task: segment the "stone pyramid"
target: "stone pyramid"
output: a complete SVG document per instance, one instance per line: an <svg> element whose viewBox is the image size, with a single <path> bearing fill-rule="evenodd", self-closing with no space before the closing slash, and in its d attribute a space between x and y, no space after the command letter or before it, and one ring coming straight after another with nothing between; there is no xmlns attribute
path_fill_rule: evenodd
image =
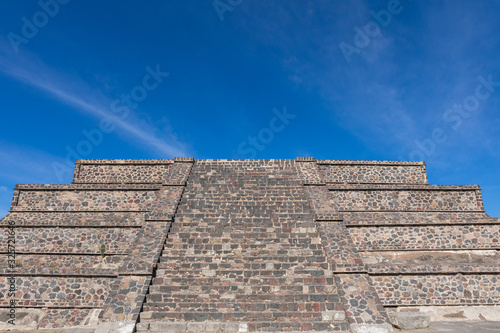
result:
<svg viewBox="0 0 500 333"><path fill-rule="evenodd" d="M78 329L90 332L241 332L286 331L393 332L392 324L408 313L426 316L432 320L500 320L500 254L500 220L485 213L479 185L428 185L425 162L315 160L310 157L293 159L243 160L176 158L172 160L77 160L72 185L16 185L10 213L1 220L3 250L0 280L0 330Z"/></svg>

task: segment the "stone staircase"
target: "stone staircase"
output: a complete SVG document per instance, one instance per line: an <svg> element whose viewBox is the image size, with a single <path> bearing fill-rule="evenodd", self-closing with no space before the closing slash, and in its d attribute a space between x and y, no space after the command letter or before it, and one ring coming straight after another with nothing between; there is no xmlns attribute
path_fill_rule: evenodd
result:
<svg viewBox="0 0 500 333"><path fill-rule="evenodd" d="M314 222L306 195L299 180L293 161L287 160L232 161L216 160L206 161L200 160L195 163L177 212L140 316L138 331L178 332L191 330L235 332L256 331L346 331L348 327L343 307Z"/></svg>
<svg viewBox="0 0 500 333"><path fill-rule="evenodd" d="M93 330L97 333L168 332L240 332L285 331L290 332L349 331L353 333L389 333L394 331L391 324L409 317L433 321L464 320L500 321L500 219L490 217L484 210L480 186L474 185L429 185L424 162L316 160L312 157L299 157L294 160L198 160L182 157L169 160L77 160L72 185L16 185L9 215L0 220L0 237L4 244L0 259L0 329L21 332L40 330ZM7 323L13 310L19 320L14 327ZM13 287L16 293L6 293Z"/></svg>

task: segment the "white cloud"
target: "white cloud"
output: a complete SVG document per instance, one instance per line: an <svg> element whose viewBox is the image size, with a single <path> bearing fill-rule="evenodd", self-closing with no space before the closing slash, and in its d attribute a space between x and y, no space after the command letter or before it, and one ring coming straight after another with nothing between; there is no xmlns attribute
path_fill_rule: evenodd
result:
<svg viewBox="0 0 500 333"><path fill-rule="evenodd" d="M5 143L0 141L0 182L3 184L32 183L55 183L60 182L51 165L55 162L62 163L67 163L65 159L46 153L30 147L23 147ZM3 185L0 188L1 193L4 187L7 191L11 191L10 187ZM71 182L70 178L62 180L66 183Z"/></svg>

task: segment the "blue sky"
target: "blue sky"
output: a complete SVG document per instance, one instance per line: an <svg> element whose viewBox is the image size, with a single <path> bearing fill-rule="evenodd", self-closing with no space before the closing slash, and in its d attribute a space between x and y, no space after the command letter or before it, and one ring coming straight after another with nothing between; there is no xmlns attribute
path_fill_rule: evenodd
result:
<svg viewBox="0 0 500 333"><path fill-rule="evenodd" d="M70 183L72 176L71 166L75 158L170 158L174 156L193 156L197 158L291 158L297 156L314 156L319 159L390 160L426 160L430 183L436 184L481 184L487 213L500 217L500 61L500 3L491 1L320 1L292 0L276 2L254 0L110 1L52 0L2 2L0 14L0 94L2 102L0 128L0 216L8 211L14 186L18 183Z"/></svg>

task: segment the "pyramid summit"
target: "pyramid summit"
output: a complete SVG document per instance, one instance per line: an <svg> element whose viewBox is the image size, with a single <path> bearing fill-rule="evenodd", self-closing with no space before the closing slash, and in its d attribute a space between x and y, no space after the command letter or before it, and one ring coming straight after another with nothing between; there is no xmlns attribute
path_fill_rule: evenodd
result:
<svg viewBox="0 0 500 333"><path fill-rule="evenodd" d="M484 210L480 187L476 185L429 185L424 162L317 160L312 157L298 157L294 159L197 159L182 157L165 160L76 160L72 185L16 185L10 213L0 221L4 245L0 277L0 330L78 329L83 332L242 332L282 331L393 332L393 324L401 328L425 327L429 321L466 320L500 321L500 254L500 219L490 217Z"/></svg>

